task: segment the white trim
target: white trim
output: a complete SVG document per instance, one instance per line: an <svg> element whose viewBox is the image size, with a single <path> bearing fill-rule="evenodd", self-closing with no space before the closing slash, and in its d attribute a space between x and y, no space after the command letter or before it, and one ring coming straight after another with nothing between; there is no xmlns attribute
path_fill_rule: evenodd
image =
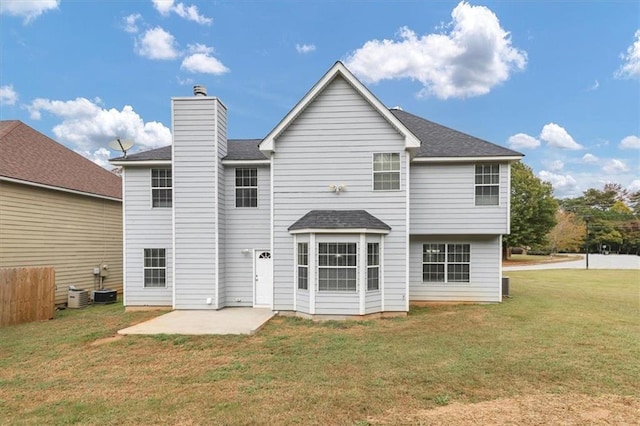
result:
<svg viewBox="0 0 640 426"><path fill-rule="evenodd" d="M49 185L37 183L29 181L2 176L0 176L0 181L4 181L32 186L47 189L63 192L92 197L114 201L122 202L122 199L80 191Z"/></svg>
<svg viewBox="0 0 640 426"><path fill-rule="evenodd" d="M299 280L298 273L298 257L299 255L298 250L297 239L297 235L294 235L293 240L294 267L293 282L293 311L297 311L297 306L298 284ZM308 271L307 273L307 287L308 285ZM308 248L307 250L307 256L308 254Z"/></svg>
<svg viewBox="0 0 640 426"><path fill-rule="evenodd" d="M402 190L402 156L400 152L371 152L371 190L374 192L397 192ZM380 171L376 172L374 168L375 158L376 155L381 155L384 154L396 154L400 157L398 158L400 167L397 171L399 175L399 189L375 189L375 173L382 173L395 172L394 170L388 171Z"/></svg>
<svg viewBox="0 0 640 426"><path fill-rule="evenodd" d="M381 300L381 312L385 312L385 297L384 274L384 265L385 261L384 254L384 243L385 237L380 237L379 256L380 256L379 261L380 265L379 270L379 280Z"/></svg>
<svg viewBox="0 0 640 426"><path fill-rule="evenodd" d="M481 157L414 157L411 161L415 163L438 163L445 162L449 163L462 162L482 162L515 161L519 161L523 156L483 156Z"/></svg>
<svg viewBox="0 0 640 426"><path fill-rule="evenodd" d="M507 166L507 189L506 206L507 220L506 233L508 234L510 233L511 217L511 208L510 210L511 202L511 166L509 163ZM502 244L501 249L502 251Z"/></svg>
<svg viewBox="0 0 640 426"><path fill-rule="evenodd" d="M269 159L261 160L224 160L223 158L222 163L224 165L241 166L246 165L244 166L263 165L270 165L270 161Z"/></svg>
<svg viewBox="0 0 640 426"><path fill-rule="evenodd" d="M274 154L272 153L269 160L271 164L269 168L270 176L270 220L270 251L273 259L274 255L275 257L274 242L275 238L274 233L275 226L274 213L275 209L274 184L274 173L273 160ZM272 268L272 309L276 306L275 300L275 261Z"/></svg>
<svg viewBox="0 0 640 426"><path fill-rule="evenodd" d="M367 259L367 249L368 247L365 234L360 234L359 245L359 255L357 258L359 269L359 282L357 286L359 293L359 315L365 315L366 300L368 268Z"/></svg>
<svg viewBox="0 0 640 426"><path fill-rule="evenodd" d="M316 281L317 280L316 276L317 264L316 259L317 255L316 244L316 235L313 233L310 234L309 243L308 257L309 261L308 279L309 301L309 313L313 315L315 312L317 284Z"/></svg>
<svg viewBox="0 0 640 426"><path fill-rule="evenodd" d="M176 267L176 219L175 208L176 204L175 199L175 195L172 191L172 208L171 206L172 215L172 285L172 308L176 309ZM171 101L171 129L175 129L175 104L173 98ZM175 146L174 133L172 130L171 156L175 159ZM170 165L172 172L172 190L175 188L175 169L172 163Z"/></svg>
<svg viewBox="0 0 640 426"><path fill-rule="evenodd" d="M256 271L257 273L256 264L256 255L257 249L253 248L251 251L252 257L252 285L251 283L252 289L252 307L256 307L256 288L257 278Z"/></svg>
<svg viewBox="0 0 640 426"><path fill-rule="evenodd" d="M127 243L126 220L126 207L125 190L126 186L125 182L126 178L126 172L124 168L122 170L121 182L122 186L122 222L123 244L122 258L123 272L123 306L127 307L126 303L127 297L127 264L126 262L127 258Z"/></svg>
<svg viewBox="0 0 640 426"><path fill-rule="evenodd" d="M109 163L116 166L121 166L125 167L130 166L142 166L157 165L161 165L165 166L167 165L172 166L172 160L142 160L138 161L134 160L125 160L127 161L119 160L109 160ZM172 155L173 153L173 145L172 147ZM173 154L172 157L173 159Z"/></svg>
<svg viewBox="0 0 640 426"><path fill-rule="evenodd" d="M409 305L410 293L410 218L410 159L407 155L407 161L406 166L407 170L406 175L406 200L405 213L406 217L405 232L405 253L406 257L405 264L405 310L409 313L410 303Z"/></svg>
<svg viewBox="0 0 640 426"><path fill-rule="evenodd" d="M338 61L334 64L294 107L260 143L258 146L262 152L275 152L275 141L288 127L307 107L337 76L341 76L371 105L394 127L404 136L405 142L405 149L416 149L420 147L420 140L398 119L385 107L383 103L356 78L346 67L343 63Z"/></svg>
<svg viewBox="0 0 640 426"><path fill-rule="evenodd" d="M502 235L498 235L498 263L497 261L498 268L498 299L501 303L503 301L502 299L503 295L502 290L503 272L502 263Z"/></svg>
<svg viewBox="0 0 640 426"><path fill-rule="evenodd" d="M214 240L215 252L214 256L215 268L214 276L215 282L215 291L216 309L222 308L220 301L219 288L220 290L220 244L219 240L220 214L220 209L219 204L220 200L219 196L220 188L220 168L219 147L219 141L220 133L219 126L220 114L219 107L221 103L218 98L214 98L215 118L215 125L214 136L215 142L214 146L215 154L214 176L215 180L214 189L214 195L215 199L214 206L215 223L214 228L215 236ZM225 122L226 120L226 106L225 108ZM226 134L224 136L226 139Z"/></svg>
<svg viewBox="0 0 640 426"><path fill-rule="evenodd" d="M388 234L391 230L383 229L357 228L304 228L296 230L289 230L290 234L301 234L305 233L322 234Z"/></svg>

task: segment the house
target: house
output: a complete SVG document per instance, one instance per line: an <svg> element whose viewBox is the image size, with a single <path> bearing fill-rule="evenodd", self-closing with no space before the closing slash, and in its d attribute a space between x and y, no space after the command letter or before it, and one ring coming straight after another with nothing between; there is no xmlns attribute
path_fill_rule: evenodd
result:
<svg viewBox="0 0 640 426"><path fill-rule="evenodd" d="M100 274L94 274L94 268L102 272L105 287L122 291L122 209L120 177L106 170L44 135L18 120L0 121L0 267L21 267L54 266L56 275L55 304L67 303L68 288L72 285L79 289L93 290L99 288Z"/></svg>
<svg viewBox="0 0 640 426"><path fill-rule="evenodd" d="M344 317L374 314L394 315L407 313L410 301L448 301L501 302L501 237L509 232L510 163L520 160L521 154L431 122L401 110L387 108L339 61L326 73L264 139L226 140L226 107L219 98L207 96L205 87L195 86L193 97L172 98L173 145L110 161L124 169L125 275L124 301L127 307L168 306L177 309L216 309L239 306L268 307L279 312L314 317Z"/></svg>

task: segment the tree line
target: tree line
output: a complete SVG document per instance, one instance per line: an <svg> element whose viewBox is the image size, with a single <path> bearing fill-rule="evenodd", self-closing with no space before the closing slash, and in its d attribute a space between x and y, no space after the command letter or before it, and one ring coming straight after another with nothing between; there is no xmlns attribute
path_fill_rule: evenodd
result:
<svg viewBox="0 0 640 426"><path fill-rule="evenodd" d="M631 192L616 183L606 183L602 189L591 188L583 192L581 196L557 200L553 195L553 188L551 184L536 177L530 167L520 161L511 166L511 234L504 237L504 256L508 257L514 247L522 247L528 249L530 253L537 252L547 254L559 252L588 252L638 254L640 250L640 191Z"/></svg>

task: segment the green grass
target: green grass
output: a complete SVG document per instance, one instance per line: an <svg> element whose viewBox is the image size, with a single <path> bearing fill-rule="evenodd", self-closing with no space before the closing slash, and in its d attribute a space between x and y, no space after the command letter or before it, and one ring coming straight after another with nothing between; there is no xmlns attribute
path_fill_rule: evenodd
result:
<svg viewBox="0 0 640 426"><path fill-rule="evenodd" d="M276 317L256 336L129 336L111 341L100 341L124 327L159 314L147 312L125 313L119 304L59 312L53 321L0 328L0 424L369 424L369 419L400 408L408 412L451 404L475 402L540 393L626 396L640 399L639 271L612 271L552 270L510 272L512 297L501 304L445 306L414 308L406 318L368 321L316 323L303 319Z"/></svg>

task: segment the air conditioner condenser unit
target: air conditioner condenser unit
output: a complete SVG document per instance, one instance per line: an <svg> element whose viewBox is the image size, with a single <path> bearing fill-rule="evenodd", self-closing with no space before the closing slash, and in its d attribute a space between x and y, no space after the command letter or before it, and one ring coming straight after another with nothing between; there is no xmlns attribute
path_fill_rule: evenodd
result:
<svg viewBox="0 0 640 426"><path fill-rule="evenodd" d="M69 289L67 305L68 308L75 309L84 308L88 306L89 302L89 294L87 290L83 290Z"/></svg>

